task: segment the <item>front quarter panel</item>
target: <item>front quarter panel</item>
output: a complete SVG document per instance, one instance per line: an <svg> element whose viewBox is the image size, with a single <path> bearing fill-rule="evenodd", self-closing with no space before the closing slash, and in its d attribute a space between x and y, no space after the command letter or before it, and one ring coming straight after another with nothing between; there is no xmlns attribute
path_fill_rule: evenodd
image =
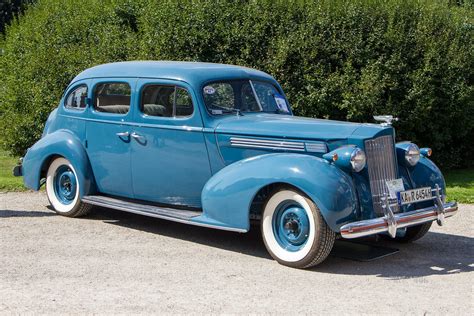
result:
<svg viewBox="0 0 474 316"><path fill-rule="evenodd" d="M431 186L433 189L438 184L444 194L446 194L446 187L444 178L439 168L429 159L421 155L419 162L413 167L407 167L408 171L410 174L411 180L414 188L421 187Z"/></svg>
<svg viewBox="0 0 474 316"><path fill-rule="evenodd" d="M47 134L31 147L24 158L22 167L25 186L34 190L38 190L40 186L41 172L45 168L52 157L57 156L61 156L69 160L75 168L79 181L82 185L80 187L80 196L91 194L95 189L94 181L87 154L80 140L73 134L66 130L57 130L57 131Z"/></svg>
<svg viewBox="0 0 474 316"><path fill-rule="evenodd" d="M305 193L315 202L331 229L337 232L342 225L356 219L356 198L351 177L338 168L322 159L313 156L298 154L280 153L282 154L270 154L253 157L236 162L222 169L209 180L203 189L202 196L203 215L195 219L195 221L245 231L249 230L249 210L256 193L265 186L276 183L288 184L297 188Z"/></svg>

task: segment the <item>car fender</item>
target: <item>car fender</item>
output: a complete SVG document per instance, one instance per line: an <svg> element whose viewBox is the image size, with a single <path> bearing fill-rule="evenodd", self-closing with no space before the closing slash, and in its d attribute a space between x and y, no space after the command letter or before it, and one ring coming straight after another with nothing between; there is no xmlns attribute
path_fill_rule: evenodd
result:
<svg viewBox="0 0 474 316"><path fill-rule="evenodd" d="M244 231L248 231L250 226L249 215L250 206L255 196L260 189L268 185L276 183L284 183L295 187L302 191L316 203L328 225L334 231L338 232L342 225L355 219L357 206L357 200L351 176L332 164L320 158L308 155L285 153L276 153L247 158L227 166L214 175L205 185L201 197L203 209L203 215L194 220L200 222Z"/></svg>
<svg viewBox="0 0 474 316"><path fill-rule="evenodd" d="M46 164L50 162L51 158L55 156L62 156L71 162L77 174L78 179L82 185L80 187L80 197L95 192L95 183L92 171L86 151L82 143L74 134L67 130L57 130L57 131L47 134L30 148L24 158L22 168L25 187L35 190L40 190L41 171L45 168L47 168Z"/></svg>
<svg viewBox="0 0 474 316"><path fill-rule="evenodd" d="M439 168L429 159L421 155L419 162L413 167L407 169L410 174L410 178L414 187L424 187L431 186L433 189L437 184L445 195L446 193L446 187L444 178Z"/></svg>

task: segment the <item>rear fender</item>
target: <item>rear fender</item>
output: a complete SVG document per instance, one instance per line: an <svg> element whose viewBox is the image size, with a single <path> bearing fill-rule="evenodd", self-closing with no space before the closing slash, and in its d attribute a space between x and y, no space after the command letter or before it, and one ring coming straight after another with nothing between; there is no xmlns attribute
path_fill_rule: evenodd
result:
<svg viewBox="0 0 474 316"><path fill-rule="evenodd" d="M92 171L86 151L79 139L73 134L66 130L58 130L54 132L47 134L30 148L24 158L22 168L25 187L35 190L39 190L42 170L47 169L47 165L54 156L62 156L71 162L77 174L78 179L82 185L80 187L80 197L95 192L95 184Z"/></svg>
<svg viewBox="0 0 474 316"><path fill-rule="evenodd" d="M346 173L323 159L307 155L283 153L257 156L242 160L225 167L217 173L206 183L201 196L203 209L203 215L194 219L195 221L243 231L249 231L249 215L250 207L255 196L261 188L274 183L285 183L295 187L302 191L316 203L330 228L338 233L340 227L356 218L357 201L351 177Z"/></svg>

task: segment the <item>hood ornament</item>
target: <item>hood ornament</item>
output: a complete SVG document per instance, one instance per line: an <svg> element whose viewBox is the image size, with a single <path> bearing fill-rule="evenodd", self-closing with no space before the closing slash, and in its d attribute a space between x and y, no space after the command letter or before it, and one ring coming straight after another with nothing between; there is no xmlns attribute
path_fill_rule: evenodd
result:
<svg viewBox="0 0 474 316"><path fill-rule="evenodd" d="M391 126L393 121L399 121L399 119L395 117L392 116L394 115L377 115L372 117L376 120L374 121L382 122L381 125L382 126Z"/></svg>

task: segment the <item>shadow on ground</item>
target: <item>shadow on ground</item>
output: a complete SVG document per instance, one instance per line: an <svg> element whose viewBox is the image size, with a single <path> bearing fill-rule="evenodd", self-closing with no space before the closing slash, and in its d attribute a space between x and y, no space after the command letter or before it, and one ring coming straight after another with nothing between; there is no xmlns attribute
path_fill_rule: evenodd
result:
<svg viewBox="0 0 474 316"><path fill-rule="evenodd" d="M332 254L324 263L308 271L323 273L357 275L372 275L389 279L419 278L434 275L445 275L470 272L474 272L474 238L463 236L430 232L423 239L411 244L398 244L384 240L376 242L375 238L356 241L366 244L401 249L398 253L372 261L364 262L348 260ZM242 234L211 229L188 225L96 207L91 214L81 220L100 220L106 223L153 234L157 234L181 240L185 240L204 245L257 257L267 260L272 260L265 248L258 227L253 227L249 233ZM35 211L22 211L0 210L0 218L13 217L34 217L55 216L53 212Z"/></svg>
<svg viewBox="0 0 474 316"><path fill-rule="evenodd" d="M42 211L29 211L7 210L0 210L0 218L21 217L43 217L56 216L56 214Z"/></svg>
<svg viewBox="0 0 474 316"><path fill-rule="evenodd" d="M474 271L474 238L440 233L430 232L423 239L411 244L398 244L388 241L382 241L376 242L375 238L362 240L365 244L399 248L400 252L393 255L369 262L363 262L348 260L331 255L324 263L310 271L328 273L358 275L374 275L391 279L416 278L434 275L470 272ZM102 220L107 223L169 237L194 242L205 245L271 260L272 259L266 250L258 227L253 227L249 233L241 234L187 225L100 208L96 208L94 213L90 215L90 219Z"/></svg>

